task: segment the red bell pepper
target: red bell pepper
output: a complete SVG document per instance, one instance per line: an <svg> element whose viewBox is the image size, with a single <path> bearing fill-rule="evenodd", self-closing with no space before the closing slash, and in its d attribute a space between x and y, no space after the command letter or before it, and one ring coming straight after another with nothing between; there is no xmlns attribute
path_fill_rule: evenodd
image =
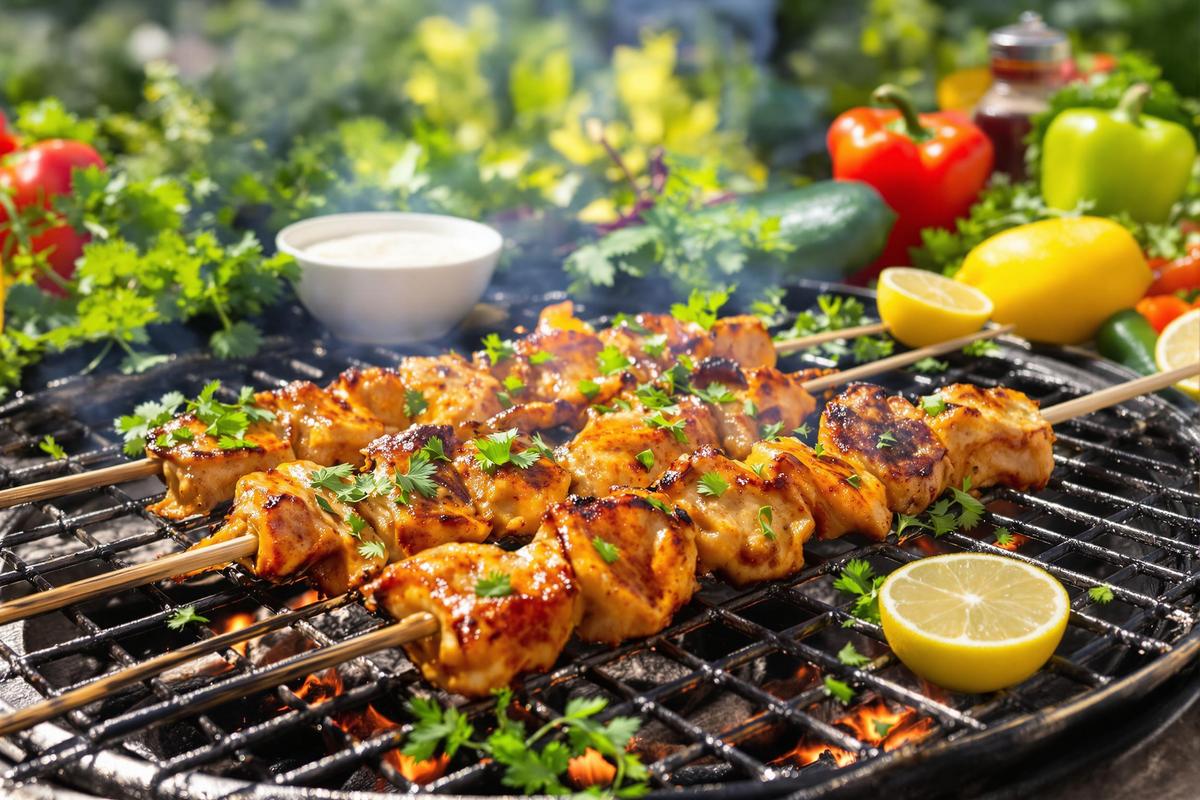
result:
<svg viewBox="0 0 1200 800"><path fill-rule="evenodd" d="M855 277L865 282L885 267L910 264L908 249L920 244L920 231L930 227L951 228L957 218L966 215L992 171L994 155L990 139L963 114L952 111L917 115L907 94L897 86L883 85L872 96L876 102L893 104L895 109L857 108L841 113L828 131L827 144L832 158L834 179L862 181L874 187L898 216L882 255L874 264Z"/></svg>
<svg viewBox="0 0 1200 800"><path fill-rule="evenodd" d="M1154 282L1147 291L1147 295L1163 294L1200 289L1200 244L1194 244L1189 246L1185 254L1175 260L1154 259L1149 262L1155 278Z"/></svg>
<svg viewBox="0 0 1200 800"><path fill-rule="evenodd" d="M1160 333L1175 319L1191 309L1191 305L1183 299L1173 294L1145 296L1136 304L1135 309L1138 313L1145 317L1156 332Z"/></svg>
<svg viewBox="0 0 1200 800"><path fill-rule="evenodd" d="M17 137L7 129L7 120L3 112L0 112L0 158L5 155L18 149L19 145Z"/></svg>

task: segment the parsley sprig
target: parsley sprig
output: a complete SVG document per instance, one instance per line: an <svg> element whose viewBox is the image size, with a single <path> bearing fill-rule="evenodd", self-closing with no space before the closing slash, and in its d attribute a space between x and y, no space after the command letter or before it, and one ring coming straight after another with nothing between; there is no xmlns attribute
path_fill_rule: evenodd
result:
<svg viewBox="0 0 1200 800"><path fill-rule="evenodd" d="M798 312L791 328L778 334L776 339L795 339L822 332L835 331L864 324L866 320L864 304L856 298L849 296L821 295L817 297L817 309ZM836 363L844 356L851 355L859 362L871 361L891 354L894 348L894 341L885 335L875 337L859 337L850 345L837 340L816 346L814 350L829 358Z"/></svg>
<svg viewBox="0 0 1200 800"><path fill-rule="evenodd" d="M681 444L687 444L688 440L686 433L686 420L682 418L672 421L666 419L660 410L653 415L644 418L644 421L648 426L664 430L670 433L677 442Z"/></svg>
<svg viewBox="0 0 1200 800"><path fill-rule="evenodd" d="M225 403L215 398L222 382L215 380L206 385L194 400L186 401L179 392L170 392L162 396L159 401L143 403L136 407L133 414L120 417L114 423L117 430L123 435L125 453L134 457L141 452L150 431L169 422L183 405L185 411L192 414L206 426L205 434L216 438L221 449L254 448L254 444L244 438L252 424L274 420L274 413L255 405L254 390L244 386L235 403ZM161 445L190 440L186 435L173 432L171 441L159 439L155 442Z"/></svg>
<svg viewBox="0 0 1200 800"><path fill-rule="evenodd" d="M847 563L833 583L834 588L853 597L854 601L849 612L854 617L876 624L880 624L878 591L885 578L876 574L870 563L861 559L852 559ZM847 619L847 625L853 624Z"/></svg>
<svg viewBox="0 0 1200 800"><path fill-rule="evenodd" d="M961 488L950 487L950 497L943 497L929 507L922 516L914 516L903 514L897 514L896 532L898 539L905 540L904 532L910 528L928 530L937 538L949 533L961 530L972 530L980 521L985 511L983 503L969 493L971 486L970 476L966 476Z"/></svg>
<svg viewBox="0 0 1200 800"><path fill-rule="evenodd" d="M180 631L189 624L194 623L208 623L209 619L199 614L193 605L187 605L176 610L167 620L167 625L171 630Z"/></svg>
<svg viewBox="0 0 1200 800"><path fill-rule="evenodd" d="M492 434L482 438L475 439L473 443L476 449L475 460L485 472L492 473L504 465L511 464L521 469L528 469L542 457L541 449L535 447L516 452L512 451L518 435L516 428Z"/></svg>

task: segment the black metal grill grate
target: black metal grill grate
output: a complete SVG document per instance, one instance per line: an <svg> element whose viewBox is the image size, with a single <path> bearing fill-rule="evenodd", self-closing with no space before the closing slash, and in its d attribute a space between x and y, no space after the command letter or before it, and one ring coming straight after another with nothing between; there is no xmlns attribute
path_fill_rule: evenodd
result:
<svg viewBox="0 0 1200 800"><path fill-rule="evenodd" d="M657 788L772 781L777 788L822 787L832 777L865 775L905 763L918 753L1021 728L1035 712L1087 700L1146 666L1174 659L1178 670L1197 644L1192 631L1200 572L1200 438L1188 418L1158 398L1145 398L1059 426L1055 477L1036 496L1000 489L985 496L991 515L975 531L862 546L852 540L812 544L809 568L790 581L738 592L712 580L664 633L614 649L571 644L554 673L527 678L517 695L535 720L561 714L568 697L585 692L610 698L609 714L638 714L646 723L640 738ZM403 724L402 700L415 688L427 691L404 660L388 653L359 660L342 695L306 699L287 687L249 699L238 688L258 667L238 651L227 651L232 668L221 676L150 682L59 722L75 735L48 749L17 736L27 756L6 772L12 780L36 780L106 749L156 761L158 780L196 771L281 787L363 788L406 793L415 789L385 755L403 739L404 727L356 740L338 724L368 703ZM879 628L851 617L831 581L850 558L867 558L881 574L924 554L962 550L1000 552L991 533L999 525L1025 540L1012 556L1033 560L1061 579L1073 598L1070 628L1056 656L1037 676L1014 690L984 697L944 693L915 679L890 655ZM24 483L114 462L120 457L109 423L133 404L175 387L193 393L214 376L230 387L274 385L298 378L324 381L351 363L394 363L398 355L385 350L341 351L325 343L274 341L260 357L238 364L184 358L146 377L74 379L0 409L0 486ZM188 602L214 622L237 610L282 614L301 589L265 585L230 567L211 577L181 585L165 584L67 609L50 623L25 624L23 648L0 637L8 684L24 681L43 695L57 694L109 669L128 665L213 631L205 625L172 634L164 624L172 610ZM147 513L143 506L162 488L153 480L36 504L0 515L0 592L23 592L136 563L191 544L214 519L172 524ZM906 372L879 381L912 397L949 381L1012 385L1050 406L1115 378L1111 372L1101 379L1008 342L998 357L952 356L946 373L929 376ZM384 622L354 604L292 625L312 645L320 648ZM495 768L459 758L426 791L473 795L501 789ZM888 739L864 734L844 719L871 704L902 715L915 743L891 752ZM836 676L857 690L851 706L841 707L822 688L824 675ZM71 454L65 465L38 453L37 441L51 433ZM846 668L835 655L847 641L873 659L866 668ZM1088 597L1090 586L1110 585L1113 601L1101 606ZM201 715L191 710L213 696L230 700ZM799 749L826 754L802 767ZM482 721L489 703L467 707ZM821 362L800 357L785 367ZM169 732L151 746L154 731ZM42 627L60 631L46 640Z"/></svg>

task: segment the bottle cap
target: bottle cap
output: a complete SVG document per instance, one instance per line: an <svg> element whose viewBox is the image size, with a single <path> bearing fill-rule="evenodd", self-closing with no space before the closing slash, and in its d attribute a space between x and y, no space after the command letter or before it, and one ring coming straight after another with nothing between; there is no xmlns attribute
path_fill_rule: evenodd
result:
<svg viewBox="0 0 1200 800"><path fill-rule="evenodd" d="M1005 62L1020 62L1046 64L1061 62L1070 57L1070 43L1064 33L1046 25L1040 15L1032 11L1026 11L1021 14L1016 24L1002 27L991 32L989 36L989 52L992 59Z"/></svg>

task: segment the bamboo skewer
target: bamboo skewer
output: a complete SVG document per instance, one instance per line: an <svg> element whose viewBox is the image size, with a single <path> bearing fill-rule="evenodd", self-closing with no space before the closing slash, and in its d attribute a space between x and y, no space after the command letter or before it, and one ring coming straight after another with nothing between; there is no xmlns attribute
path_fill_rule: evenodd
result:
<svg viewBox="0 0 1200 800"><path fill-rule="evenodd" d="M344 594L255 622L247 627L196 642L110 674L85 685L0 717L0 737L25 730L37 724L90 704L119 689L159 675L178 665L287 626L294 622L336 609L349 601L350 595Z"/></svg>
<svg viewBox="0 0 1200 800"><path fill-rule="evenodd" d="M159 474L159 464L144 457L138 460L86 472L0 490L0 509L34 501L48 499L90 489L122 483ZM875 374L875 370L865 369L877 365L876 370L884 370L916 362L927 356L942 354L981 338L990 338L1012 329L991 329L975 334L866 364L839 374L849 374L848 381L867 375ZM784 355L833 340L868 335L887 330L882 322L857 327L825 332L790 340L779 341L776 345L777 351ZM819 385L809 391L815 392L839 384L832 375L815 381Z"/></svg>
<svg viewBox="0 0 1200 800"><path fill-rule="evenodd" d="M286 625L300 617L330 609L346 602L350 595L343 595L264 620L243 629L218 636L163 655L113 674L60 696L48 699L0 718L0 736L17 732L97 700L109 691L152 677L180 663ZM200 711L234 698L269 688L379 650L400 646L437 633L439 624L431 614L421 612L374 631L264 670L248 685L240 683L226 692L217 692L189 710ZM1041 413L1050 424L1058 424L1163 388L1200 373L1199 363L1130 381L1078 398L1049 407ZM169 557L174 560L192 553L208 555L222 546L218 545ZM255 537L245 536L223 544L233 545ZM209 565L215 566L222 562L213 560Z"/></svg>
<svg viewBox="0 0 1200 800"><path fill-rule="evenodd" d="M0 605L0 625L123 589L154 582L165 578L222 565L234 560L254 555L257 551L257 539L248 534L223 543L172 555L149 563L129 567L25 597ZM993 338L1009 331L1012 326L989 329L873 362L807 382L803 386L807 391L814 392L913 363L927 357L952 351L974 341Z"/></svg>
<svg viewBox="0 0 1200 800"><path fill-rule="evenodd" d="M147 563L135 565L40 592L0 604L0 625L126 589L252 556L258 551L257 537L249 533L231 540L196 550L189 550L163 557Z"/></svg>

